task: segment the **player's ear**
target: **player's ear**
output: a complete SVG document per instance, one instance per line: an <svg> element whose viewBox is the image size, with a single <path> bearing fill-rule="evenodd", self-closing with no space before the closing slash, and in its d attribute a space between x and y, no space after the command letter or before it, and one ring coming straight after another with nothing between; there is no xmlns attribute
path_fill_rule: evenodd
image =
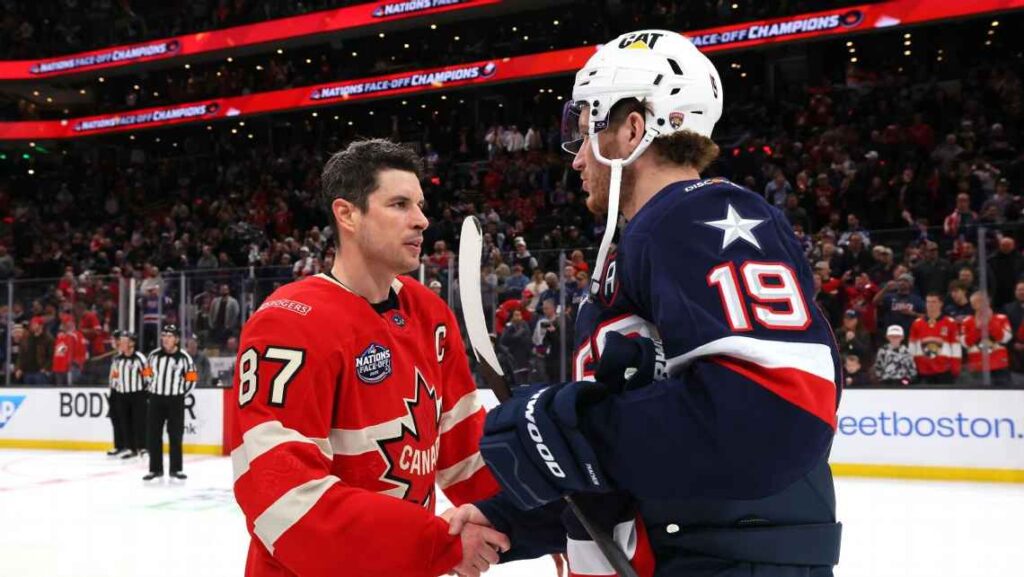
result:
<svg viewBox="0 0 1024 577"><path fill-rule="evenodd" d="M629 130L629 144L632 148L638 146L643 138L645 131L645 119L642 113L634 111L629 114L626 121L626 124Z"/></svg>
<svg viewBox="0 0 1024 577"><path fill-rule="evenodd" d="M337 198L332 201L331 207L333 216L338 223L339 229L346 230L350 232L354 231L359 212L353 203L340 198Z"/></svg>

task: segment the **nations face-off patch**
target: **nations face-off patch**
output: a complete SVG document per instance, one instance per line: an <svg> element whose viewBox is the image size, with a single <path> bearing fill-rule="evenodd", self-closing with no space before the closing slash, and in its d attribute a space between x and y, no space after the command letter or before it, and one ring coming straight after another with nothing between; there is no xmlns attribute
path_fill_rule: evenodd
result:
<svg viewBox="0 0 1024 577"><path fill-rule="evenodd" d="M355 360L356 372L359 379L367 384L376 384L380 383L392 374L392 356L390 350L376 343L372 343Z"/></svg>

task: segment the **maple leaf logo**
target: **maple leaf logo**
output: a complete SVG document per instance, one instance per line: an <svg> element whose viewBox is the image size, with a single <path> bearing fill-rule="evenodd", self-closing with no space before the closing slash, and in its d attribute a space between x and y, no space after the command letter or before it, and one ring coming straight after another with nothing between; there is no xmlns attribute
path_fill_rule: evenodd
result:
<svg viewBox="0 0 1024 577"><path fill-rule="evenodd" d="M403 419L397 436L376 441L387 467L379 479L397 488L390 494L421 505L428 509L432 508L434 493L434 474L439 451L439 424L441 412L441 402L434 388L427 383L420 371L416 369L413 397L404 399L408 417Z"/></svg>

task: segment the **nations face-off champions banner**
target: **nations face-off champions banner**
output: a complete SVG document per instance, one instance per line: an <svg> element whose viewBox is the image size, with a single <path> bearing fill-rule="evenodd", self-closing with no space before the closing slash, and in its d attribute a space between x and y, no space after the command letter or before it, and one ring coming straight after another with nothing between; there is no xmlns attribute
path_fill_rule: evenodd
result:
<svg viewBox="0 0 1024 577"><path fill-rule="evenodd" d="M300 109L336 103L397 96L431 90L439 90L475 84L490 84L569 73L580 68L597 48L586 46L537 54L453 65L382 76L340 81L319 85L111 114L58 121L0 122L0 140L38 140L67 138L212 120L230 117ZM740 49L762 44L784 42L869 31L875 29L1023 8L1024 0L975 0L971 2L919 2L911 0L898 0L891 2L853 7L684 33L693 39L706 52Z"/></svg>
<svg viewBox="0 0 1024 577"><path fill-rule="evenodd" d="M209 32L203 32L39 60L11 61L0 61L0 80L29 80L125 66L141 63L236 49L303 36L340 32L387 22L497 4L504 0L393 0L381 2L374 2Z"/></svg>
<svg viewBox="0 0 1024 577"><path fill-rule="evenodd" d="M62 387L58 388L0 388L0 448L82 449L87 450L106 450L112 447L112 429L109 417L109 388ZM187 453L222 454L224 427L223 411L225 391L220 389L196 389L185 398L185 428L183 450Z"/></svg>

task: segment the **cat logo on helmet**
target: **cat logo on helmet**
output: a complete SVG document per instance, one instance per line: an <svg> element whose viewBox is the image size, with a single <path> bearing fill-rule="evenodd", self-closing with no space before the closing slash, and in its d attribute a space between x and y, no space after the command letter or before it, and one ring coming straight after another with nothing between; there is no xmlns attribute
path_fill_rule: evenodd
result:
<svg viewBox="0 0 1024 577"><path fill-rule="evenodd" d="M622 36L618 46L623 49L653 49L658 41L665 34L652 32L640 32L627 34Z"/></svg>
<svg viewBox="0 0 1024 577"><path fill-rule="evenodd" d="M684 113L680 112L673 112L669 114L669 122L670 126L674 129L678 129L682 126L684 118Z"/></svg>

